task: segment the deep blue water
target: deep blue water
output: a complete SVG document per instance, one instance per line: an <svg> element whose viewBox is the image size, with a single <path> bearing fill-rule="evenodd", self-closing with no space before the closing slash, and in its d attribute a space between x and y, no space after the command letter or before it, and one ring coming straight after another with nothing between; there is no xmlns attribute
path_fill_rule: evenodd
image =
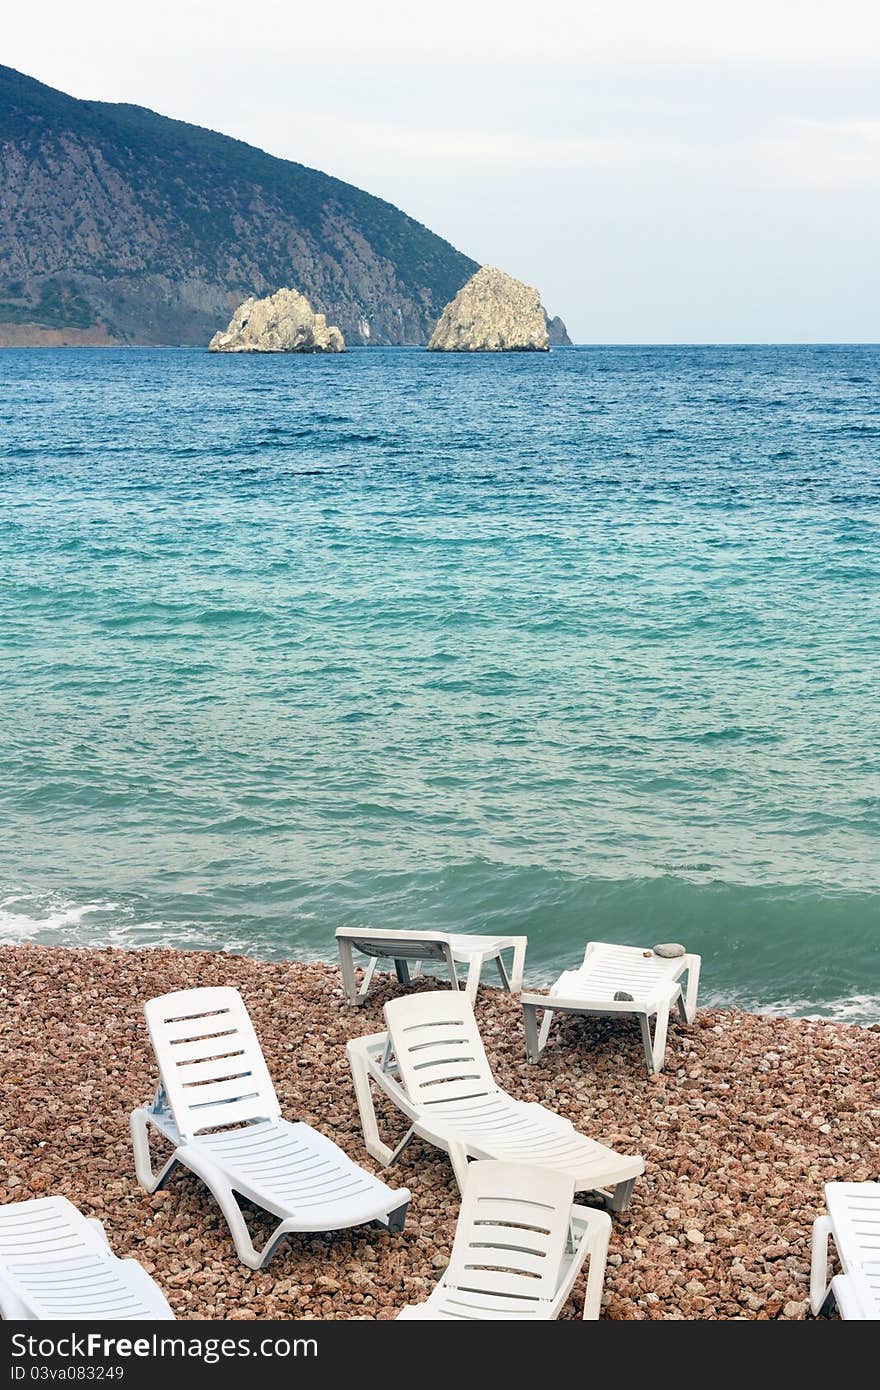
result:
<svg viewBox="0 0 880 1390"><path fill-rule="evenodd" d="M330 954L339 923L529 932L528 978L540 983L579 958L586 939L681 940L703 953L706 998L874 1020L880 995L880 347L563 349L546 356L447 356L377 348L331 358L211 356L198 350L7 350L0 354L0 938L231 947L266 956Z"/></svg>

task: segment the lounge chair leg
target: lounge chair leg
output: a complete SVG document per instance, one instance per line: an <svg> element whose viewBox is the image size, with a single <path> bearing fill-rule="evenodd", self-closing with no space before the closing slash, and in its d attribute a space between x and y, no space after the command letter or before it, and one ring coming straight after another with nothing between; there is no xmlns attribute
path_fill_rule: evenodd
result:
<svg viewBox="0 0 880 1390"><path fill-rule="evenodd" d="M511 992L518 993L522 990L526 945L526 937L518 937L514 947L510 979L510 986Z"/></svg>
<svg viewBox="0 0 880 1390"><path fill-rule="evenodd" d="M583 1312L582 1316L584 1320L597 1320L600 1315L610 1233L610 1227L603 1236L598 1237L590 1252L588 1272Z"/></svg>
<svg viewBox="0 0 880 1390"><path fill-rule="evenodd" d="M644 1051L649 1074L654 1072L653 1059L653 1046L651 1036L649 1019L647 1014L639 1013L638 1018L641 1030Z"/></svg>
<svg viewBox="0 0 880 1390"><path fill-rule="evenodd" d="M687 957L688 964L687 973L687 986L686 995L683 990L684 1004L684 1021L689 1024L693 1023L697 1010L697 1000L701 967L701 958L697 955L689 955Z"/></svg>
<svg viewBox="0 0 880 1390"><path fill-rule="evenodd" d="M544 1013L540 1029L538 1041L539 1056L546 1046L553 1017L553 1010L547 1009Z"/></svg>
<svg viewBox="0 0 880 1390"><path fill-rule="evenodd" d="M391 1153L386 1166L392 1166L398 1159L409 1144L414 1136L414 1127L411 1127Z"/></svg>
<svg viewBox="0 0 880 1390"><path fill-rule="evenodd" d="M635 1179L630 1179L615 1186L605 1204L613 1212L620 1213L626 1210L629 1204L634 1186Z"/></svg>
<svg viewBox="0 0 880 1390"><path fill-rule="evenodd" d="M475 1003L480 982L482 965L482 961L479 955L471 958L468 969L465 986L465 993L467 998L472 1005Z"/></svg>
<svg viewBox="0 0 880 1390"><path fill-rule="evenodd" d="M237 1253L244 1264L254 1270L259 1270L267 1264L287 1232L283 1229L277 1229L260 1251L256 1250L244 1219L243 1214L231 1189L218 1191L214 1186L212 1193L221 1209L229 1227Z"/></svg>
<svg viewBox="0 0 880 1390"><path fill-rule="evenodd" d="M360 1003L367 994L377 967L378 961L376 957L372 957L364 971L364 975L358 995L355 1002Z"/></svg>
<svg viewBox="0 0 880 1390"><path fill-rule="evenodd" d="M387 1230L394 1232L403 1230L408 1210L409 1202L405 1202L399 1207L389 1213L387 1220Z"/></svg>
<svg viewBox="0 0 880 1390"><path fill-rule="evenodd" d="M468 1169L467 1152L461 1144L451 1143L448 1152L460 1193L464 1192Z"/></svg>
<svg viewBox="0 0 880 1390"><path fill-rule="evenodd" d="M539 1040L537 1021L537 1007L530 1004L523 1004L524 1027L526 1046L526 1054L528 1063L537 1063L540 1057L541 1051Z"/></svg>
<svg viewBox="0 0 880 1390"><path fill-rule="evenodd" d="M232 1187L219 1171L210 1163L201 1161L201 1155L195 1154L192 1147L187 1147L184 1160L187 1167L205 1183L220 1209L227 1223L239 1258L248 1267L254 1270L261 1269L268 1261L290 1228L288 1221L281 1223L259 1252L254 1245L241 1209Z"/></svg>
<svg viewBox="0 0 880 1390"><path fill-rule="evenodd" d="M409 985L411 981L408 964L405 959L395 959L394 964L398 982L403 985Z"/></svg>
<svg viewBox="0 0 880 1390"><path fill-rule="evenodd" d="M349 1004L354 1005L359 1003L354 964L352 943L344 939L339 939L338 944L344 996Z"/></svg>
<svg viewBox="0 0 880 1390"><path fill-rule="evenodd" d="M512 992L511 981L509 977L501 955L500 953L495 959L495 963L501 980L503 989L508 993Z"/></svg>
<svg viewBox="0 0 880 1390"><path fill-rule="evenodd" d="M388 1166L393 1159L393 1150L380 1139L368 1069L364 1060L355 1050L348 1050L348 1054L366 1150L374 1158L384 1166Z"/></svg>
<svg viewBox="0 0 880 1390"><path fill-rule="evenodd" d="M669 1018L669 1002L664 1002L658 1008L655 1020L654 1037L650 1067L652 1072L657 1073L661 1071L664 1066Z"/></svg>
<svg viewBox="0 0 880 1390"><path fill-rule="evenodd" d="M652 1040L649 1015L645 1013L638 1014L647 1066L650 1075L661 1071L664 1063L669 1019L669 1005L668 1001L658 1006L655 1018L654 1035Z"/></svg>
<svg viewBox="0 0 880 1390"><path fill-rule="evenodd" d="M827 1280L828 1254L828 1245L832 1230L831 1221L826 1213L816 1218L813 1225L810 1289L810 1304L813 1315L818 1316L833 1299L832 1287Z"/></svg>
<svg viewBox="0 0 880 1390"><path fill-rule="evenodd" d="M130 1129L134 1154L136 1177L143 1188L151 1194L161 1190L166 1184L179 1161L174 1152L158 1172L153 1171L149 1140L149 1111L141 1108L133 1111L130 1117Z"/></svg>

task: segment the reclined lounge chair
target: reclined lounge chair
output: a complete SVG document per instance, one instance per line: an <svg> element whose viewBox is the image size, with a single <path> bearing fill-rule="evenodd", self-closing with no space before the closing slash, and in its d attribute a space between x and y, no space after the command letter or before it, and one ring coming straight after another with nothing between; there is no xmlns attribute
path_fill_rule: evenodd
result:
<svg viewBox="0 0 880 1390"><path fill-rule="evenodd" d="M383 1008L387 1031L349 1042L347 1046L367 1151L386 1166L392 1165L415 1135L448 1153L460 1190L464 1192L469 1159L494 1159L559 1171L574 1183L574 1191L600 1191L613 1211L627 1206L635 1179L645 1170L642 1157L622 1155L577 1132L569 1121L539 1105L518 1101L498 1086L491 1072L470 1003L463 994L440 990L392 1000ZM379 1137L371 1084L395 1104L410 1121L410 1129L394 1150Z"/></svg>
<svg viewBox="0 0 880 1390"><path fill-rule="evenodd" d="M414 965L416 974L426 964L441 965L448 971L453 988L461 988L456 967L460 963L468 966L465 991L472 1004L476 998L483 964L495 962L504 989L515 993L521 989L527 936L491 936L451 934L441 932L339 928L336 933L345 995L348 1002L354 1005L362 1003L369 988L379 960L393 960L398 981L402 984L410 984L410 964ZM355 974L354 949L370 958L359 991ZM505 966L502 953L508 949L513 952L510 976Z"/></svg>
<svg viewBox="0 0 880 1390"><path fill-rule="evenodd" d="M243 999L234 988L202 988L171 993L146 1003L145 1013L160 1072L160 1084L153 1106L133 1111L131 1125L137 1177L149 1193L161 1189L179 1163L203 1179L222 1209L241 1260L252 1269L263 1268L286 1233L335 1231L377 1221L396 1231L403 1226L410 1194L405 1188L395 1191L354 1163L337 1145L306 1124L285 1121ZM262 1250L255 1250L238 1201L240 1195L278 1218L280 1223ZM153 1172L149 1146L149 1128L153 1128L175 1147L161 1171Z"/></svg>
<svg viewBox="0 0 880 1390"><path fill-rule="evenodd" d="M862 1183L832 1182L825 1185L826 1213L816 1218L813 1228L810 1299L812 1313L817 1316L826 1305L836 1302L841 1318L848 1320L880 1320L880 1183ZM843 1271L827 1283L828 1247L829 1237L833 1237Z"/></svg>
<svg viewBox="0 0 880 1390"><path fill-rule="evenodd" d="M588 1016L634 1016L639 1019L648 1071L655 1074L663 1068L670 1009L676 1007L682 1023L692 1023L695 1016L701 963L701 956L687 953L668 958L643 949L597 942L589 942L581 966L576 970L563 972L547 994L522 993L521 998L524 1014L527 1060L534 1063L538 1061L545 1047L554 1014L561 1013ZM687 973L687 995L682 994L681 979ZM544 1012L539 1032L537 1021L538 1012ZM653 1039L650 1024L652 1017L655 1021Z"/></svg>
<svg viewBox="0 0 880 1390"><path fill-rule="evenodd" d="M85 1320L95 1322L110 1320L172 1320L174 1316L160 1288L135 1259L118 1259L110 1250L101 1222L86 1218L66 1197L54 1196L0 1206L0 1316L6 1320Z"/></svg>
<svg viewBox="0 0 880 1390"><path fill-rule="evenodd" d="M449 1266L425 1302L405 1307L398 1316L402 1319L451 1320L547 1320L556 1319L568 1300L586 1258L590 1259L583 1318L598 1319L612 1221L607 1213L574 1204L574 1182L563 1173L529 1166L479 1160L468 1168Z"/></svg>

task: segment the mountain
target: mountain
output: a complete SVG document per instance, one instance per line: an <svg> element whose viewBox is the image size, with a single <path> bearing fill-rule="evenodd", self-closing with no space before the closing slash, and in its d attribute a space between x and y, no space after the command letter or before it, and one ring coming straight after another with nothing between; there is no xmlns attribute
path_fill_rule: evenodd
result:
<svg viewBox="0 0 880 1390"><path fill-rule="evenodd" d="M0 343L60 343L205 344L244 298L292 286L342 329L348 343L425 343L444 306L478 268L476 263L392 205L321 172L267 154L240 141L133 106L77 100L9 68L0 66Z"/></svg>

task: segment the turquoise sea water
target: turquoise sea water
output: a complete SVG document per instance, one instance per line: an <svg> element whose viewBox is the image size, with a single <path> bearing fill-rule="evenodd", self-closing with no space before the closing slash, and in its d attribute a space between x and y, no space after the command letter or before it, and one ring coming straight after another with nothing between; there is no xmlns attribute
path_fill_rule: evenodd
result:
<svg viewBox="0 0 880 1390"><path fill-rule="evenodd" d="M678 938L704 954L705 998L873 1021L880 1001L880 351L878 347L567 349L545 356L449 357L402 349L354 351L341 358L215 357L195 350L3 351L0 364L0 940L230 947L265 956L330 956L339 923L529 932L528 978L540 983L577 960L588 937L649 943Z"/></svg>

